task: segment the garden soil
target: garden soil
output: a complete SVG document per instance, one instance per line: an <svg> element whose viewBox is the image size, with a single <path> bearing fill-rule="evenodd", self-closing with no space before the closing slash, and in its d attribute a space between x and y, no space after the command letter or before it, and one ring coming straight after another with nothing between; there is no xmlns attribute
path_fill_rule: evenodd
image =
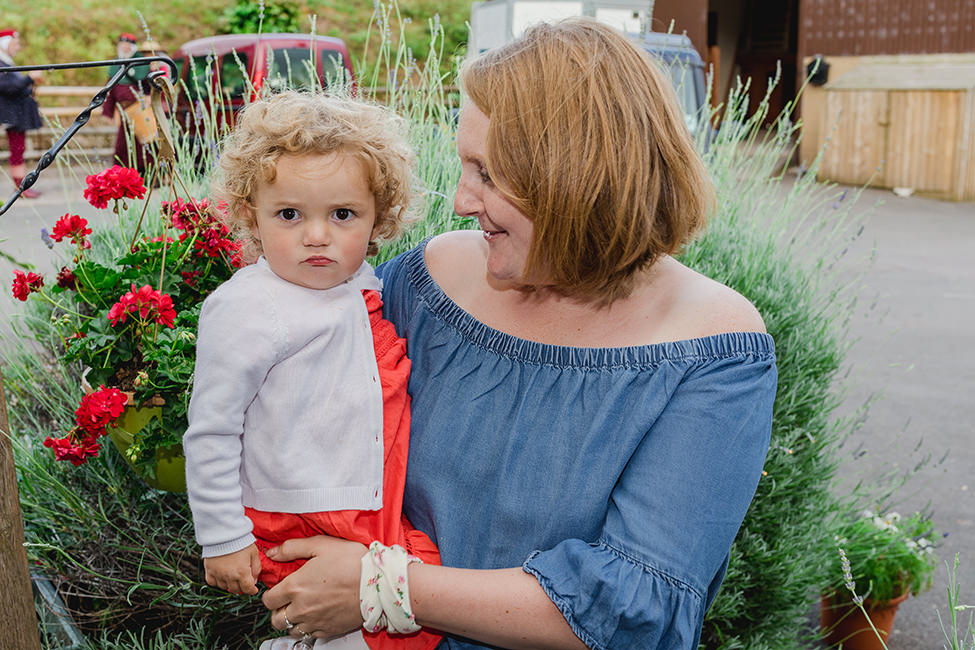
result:
<svg viewBox="0 0 975 650"><path fill-rule="evenodd" d="M915 196L900 197L887 190L867 189L859 197L852 213L865 217L866 225L842 258L840 280L852 282L859 298L856 312L848 326L850 340L856 341L846 358L841 414L853 416L869 400L870 406L859 429L843 447L842 482L873 481L887 473L908 473L921 466L898 493L897 510L907 513L930 504L937 529L946 534L938 549L941 560L949 562L960 554L961 604L975 605L975 275L975 203L956 203ZM20 306L8 290L17 262L32 263L51 278L53 252L42 242L41 231L67 212L85 217L93 225L109 222L110 212L92 208L83 200L84 173L76 169L46 169L35 187L43 196L33 200L20 199L0 220L0 279L3 285L0 300L0 351L22 344L9 335ZM889 644L890 650L926 650L943 647L944 639L938 615L949 621L944 567L938 570L933 589L900 605ZM12 194L9 182L0 178L0 200ZM810 620L818 620L818 611L810 614Z"/></svg>

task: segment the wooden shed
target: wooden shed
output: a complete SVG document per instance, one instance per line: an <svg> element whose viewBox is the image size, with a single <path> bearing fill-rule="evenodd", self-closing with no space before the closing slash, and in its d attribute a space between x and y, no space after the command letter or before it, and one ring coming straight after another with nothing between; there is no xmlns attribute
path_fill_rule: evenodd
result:
<svg viewBox="0 0 975 650"><path fill-rule="evenodd" d="M831 80L825 87L825 99L818 116L805 113L804 120L819 119L817 145L825 147L819 171L819 177L846 184L869 183L874 186L911 188L916 192L956 201L975 201L975 55L956 55L924 60L912 56L861 57L858 65Z"/></svg>

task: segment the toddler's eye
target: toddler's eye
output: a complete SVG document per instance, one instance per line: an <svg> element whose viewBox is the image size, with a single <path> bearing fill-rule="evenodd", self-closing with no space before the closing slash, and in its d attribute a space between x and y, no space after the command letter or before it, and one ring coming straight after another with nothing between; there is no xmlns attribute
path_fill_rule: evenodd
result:
<svg viewBox="0 0 975 650"><path fill-rule="evenodd" d="M355 215L353 211L349 209L345 208L340 208L334 211L334 218L338 221L347 221L353 218Z"/></svg>
<svg viewBox="0 0 975 650"><path fill-rule="evenodd" d="M299 218L299 214L297 210L293 208L285 208L278 213L278 216L283 220L287 222L293 221Z"/></svg>

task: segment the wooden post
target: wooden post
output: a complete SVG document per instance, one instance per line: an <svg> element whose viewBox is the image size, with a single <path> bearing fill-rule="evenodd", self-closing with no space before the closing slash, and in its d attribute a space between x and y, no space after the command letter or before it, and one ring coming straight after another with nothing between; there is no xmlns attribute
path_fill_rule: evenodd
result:
<svg viewBox="0 0 975 650"><path fill-rule="evenodd" d="M23 545L24 539L23 526L3 384L2 372L0 372L0 617L4 648L12 650L41 650L37 618L34 605L26 551Z"/></svg>

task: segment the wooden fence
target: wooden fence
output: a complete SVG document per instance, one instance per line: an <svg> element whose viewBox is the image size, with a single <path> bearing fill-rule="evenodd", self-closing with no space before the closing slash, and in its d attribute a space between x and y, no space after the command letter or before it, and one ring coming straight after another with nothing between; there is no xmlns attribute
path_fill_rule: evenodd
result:
<svg viewBox="0 0 975 650"><path fill-rule="evenodd" d="M829 57L829 81L824 87L806 87L802 98L803 134L800 150L802 160L809 161L823 151L818 177L845 184L858 185L868 182L877 187L903 187L938 198L959 201L975 201L975 54L941 54L856 57Z"/></svg>
<svg viewBox="0 0 975 650"><path fill-rule="evenodd" d="M28 132L25 161L30 166L36 164L40 158L65 131L79 114L88 106L92 98L102 88L98 86L43 86L36 87L36 95L46 126L40 129ZM115 120L104 117L99 107L92 114L88 123L77 132L59 157L65 153L89 160L102 159L103 163L111 159L120 118L120 111L116 112ZM9 157L6 139L0 135L0 164L5 165ZM372 90L371 97L377 101L383 101L387 92L385 86ZM443 89L448 93L457 93L457 86L448 86Z"/></svg>
<svg viewBox="0 0 975 650"><path fill-rule="evenodd" d="M89 104L92 98L102 87L96 86L43 86L36 87L36 95L46 126L27 133L25 161L28 165L36 164L40 157L61 136L74 120ZM110 158L114 152L114 143L117 130L117 122L105 117L99 107L92 114L88 123L79 130L59 156L73 155L88 159ZM0 137L0 163L5 164L9 158L9 150L5 138Z"/></svg>

